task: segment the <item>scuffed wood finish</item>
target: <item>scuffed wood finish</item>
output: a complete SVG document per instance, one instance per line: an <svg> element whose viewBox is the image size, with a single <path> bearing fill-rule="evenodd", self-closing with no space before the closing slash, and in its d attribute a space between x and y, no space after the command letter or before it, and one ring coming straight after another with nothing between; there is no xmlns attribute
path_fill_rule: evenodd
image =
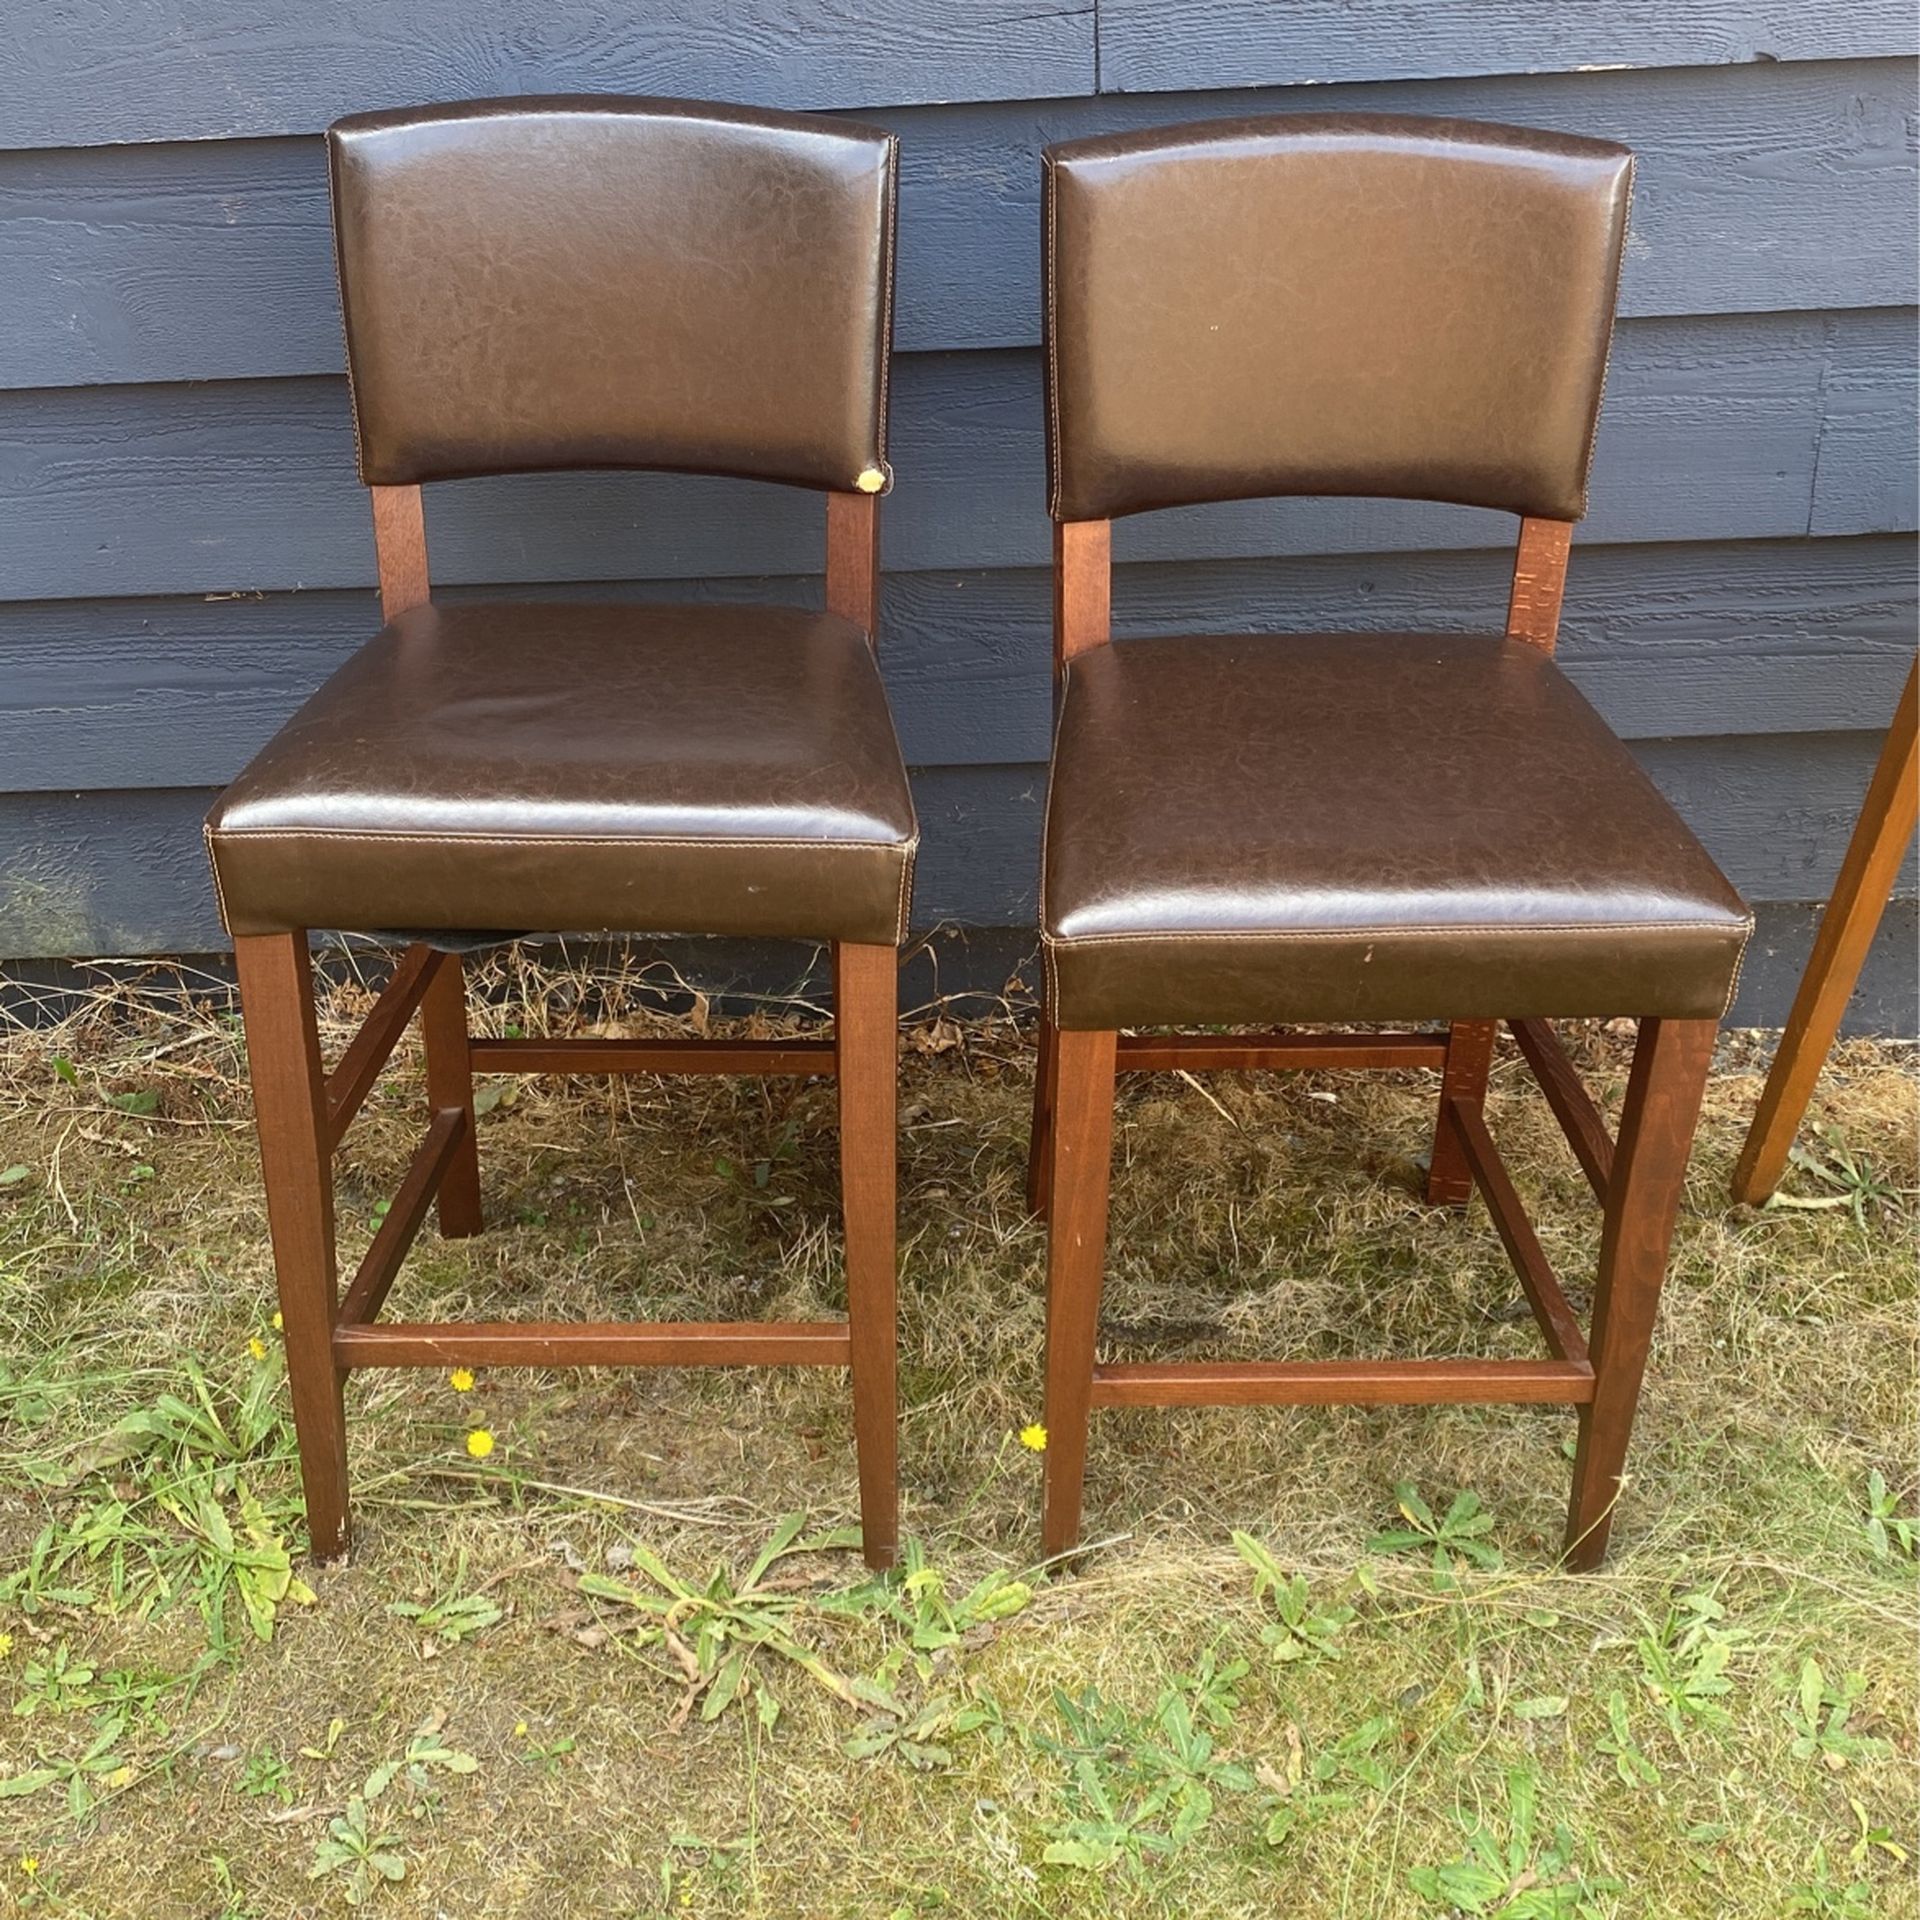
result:
<svg viewBox="0 0 1920 1920"><path fill-rule="evenodd" d="M1605 1210L1589 1347L1596 1376L1592 1404L1582 1410L1566 1536L1566 1559L1576 1570L1592 1570L1604 1560L1694 1133L1713 1053L1717 1022L1642 1020Z"/></svg>
<svg viewBox="0 0 1920 1920"><path fill-rule="evenodd" d="M389 623L413 607L428 603L430 588L422 490L416 486L373 486L370 490L382 616Z"/></svg>
<svg viewBox="0 0 1920 1920"><path fill-rule="evenodd" d="M1043 1542L1048 1557L1070 1552L1079 1535L1108 1214L1115 1064L1115 1033L1060 1031L1056 1036L1055 1106L1049 1144L1048 1315L1045 1368Z"/></svg>
<svg viewBox="0 0 1920 1920"><path fill-rule="evenodd" d="M339 1557L350 1545L342 1378L330 1348L337 1303L337 1275L328 1120L306 933L239 936L234 945L304 1495L313 1554L322 1562Z"/></svg>
<svg viewBox="0 0 1920 1920"><path fill-rule="evenodd" d="M586 1075L648 1073L665 1075L742 1074L761 1076L833 1076L837 1066L833 1041L797 1039L774 1040L584 1039L562 1040L478 1038L468 1042L475 1072Z"/></svg>
<svg viewBox="0 0 1920 1920"><path fill-rule="evenodd" d="M468 1322L343 1325L333 1334L333 1352L341 1367L530 1366L534 1367L848 1365L851 1347L845 1322L605 1323Z"/></svg>
<svg viewBox="0 0 1920 1920"><path fill-rule="evenodd" d="M465 1122L456 1136L437 1189L438 1219L442 1236L451 1239L476 1235L483 1225L463 959L451 954L429 983L421 1005L421 1027L425 1055L428 1107L433 1116L456 1110Z"/></svg>
<svg viewBox="0 0 1920 1920"><path fill-rule="evenodd" d="M454 1156L471 1129L467 1112L457 1107L437 1111L341 1303L336 1325L351 1326L375 1320Z"/></svg>
<svg viewBox="0 0 1920 1920"><path fill-rule="evenodd" d="M865 1559L872 1568L891 1567L898 1550L897 1432L896 1105L899 955L892 946L838 944L834 945L835 1019L848 1322Z"/></svg>
<svg viewBox="0 0 1920 1920"><path fill-rule="evenodd" d="M1471 1172L1481 1191L1546 1342L1556 1358L1585 1368L1590 1365L1586 1339L1551 1267L1479 1109L1457 1100L1446 1103L1446 1115L1458 1134Z"/></svg>
<svg viewBox="0 0 1920 1920"><path fill-rule="evenodd" d="M1592 1396L1594 1375L1584 1364L1562 1361L1488 1361L1463 1359L1262 1363L1118 1363L1094 1368L1091 1402L1097 1407L1207 1405L1392 1405L1498 1403L1583 1403Z"/></svg>
<svg viewBox="0 0 1920 1920"><path fill-rule="evenodd" d="M327 1080L328 1142L330 1150L336 1150L387 1062L417 1007L448 957L417 941L404 951L379 998Z"/></svg>
<svg viewBox="0 0 1920 1920"><path fill-rule="evenodd" d="M1056 675L1078 654L1109 642L1111 635L1111 525L1108 521L1054 522L1054 562L1053 573L1055 660Z"/></svg>
<svg viewBox="0 0 1920 1920"><path fill-rule="evenodd" d="M1507 1024L1597 1197L1604 1204L1616 1145L1595 1103L1549 1021L1521 1019Z"/></svg>
<svg viewBox="0 0 1920 1920"><path fill-rule="evenodd" d="M1478 1112L1484 1103L1498 1023L1490 1021L1455 1022L1450 1026L1443 1072L1440 1104L1431 1148L1425 1196L1428 1205L1462 1206L1470 1199L1474 1182L1463 1144L1449 1117L1449 1104L1458 1100Z"/></svg>
<svg viewBox="0 0 1920 1920"><path fill-rule="evenodd" d="M1572 529L1569 522L1529 517L1521 520L1506 625L1507 633L1552 654L1555 648L1564 595Z"/></svg>
<svg viewBox="0 0 1920 1920"><path fill-rule="evenodd" d="M1058 1075L1058 1035L1047 1007L1043 1003L1037 1024L1034 1098L1030 1126L1026 1190L1028 1210L1041 1220L1048 1216L1050 1198L1051 1139Z"/></svg>
<svg viewBox="0 0 1920 1920"><path fill-rule="evenodd" d="M835 492L827 494L825 601L827 610L858 625L868 636L870 644L877 644L880 604L879 535L878 495Z"/></svg>
<svg viewBox="0 0 1920 1920"><path fill-rule="evenodd" d="M1772 1194L1785 1170L1793 1141L1913 837L1920 802L1920 663L1918 659L1909 673L1732 1179L1733 1199L1755 1206Z"/></svg>

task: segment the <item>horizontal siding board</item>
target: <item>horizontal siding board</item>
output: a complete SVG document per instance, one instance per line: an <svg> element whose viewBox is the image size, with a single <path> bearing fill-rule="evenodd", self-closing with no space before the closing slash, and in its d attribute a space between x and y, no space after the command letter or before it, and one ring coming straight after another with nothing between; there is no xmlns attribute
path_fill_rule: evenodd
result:
<svg viewBox="0 0 1920 1920"><path fill-rule="evenodd" d="M904 140L896 336L906 352L1029 345L1038 341L1038 154L1046 140L1181 117L1333 107L1460 114L1622 138L1639 152L1636 210L1621 295L1623 314L1641 316L1906 305L1917 299L1910 68L1893 61L1716 71L1573 75L1146 100L1117 98L885 112ZM313 138L0 153L0 309L14 318L0 352L0 388L276 377L339 372L342 358L321 145Z"/></svg>
<svg viewBox="0 0 1920 1920"><path fill-rule="evenodd" d="M770 107L813 110L887 101L1021 98L1090 92L1095 84L1093 7L1084 0L728 0L648 0L644 6L608 6L600 0L362 0L262 7L253 0L49 0L0 66L0 144L27 148L316 132L345 111L496 95L608 92L751 101Z"/></svg>
<svg viewBox="0 0 1920 1920"><path fill-rule="evenodd" d="M1126 91L1329 82L1366 78L1762 63L1910 52L1917 46L1913 12L1899 0L1861 0L1844 6L1808 4L1806 0L1608 0L1606 4L1539 4L1537 0L1456 0L1451 4L1409 4L1409 0L1119 0L1100 0L1100 75L1104 89Z"/></svg>
<svg viewBox="0 0 1920 1920"><path fill-rule="evenodd" d="M374 573L366 499L355 481L344 383L315 379L0 394L0 601L370 585ZM1584 538L1599 543L1796 537L1810 528L1826 369L1843 356L1855 399L1908 379L1906 332L1873 313L1633 322L1620 329ZM449 583L806 572L819 564L819 501L768 487L667 476L565 475L449 484L429 496L436 576ZM886 514L886 559L904 572L1044 565L1047 555L1039 365L1034 353L905 356L895 379L894 461L901 480ZM1508 517L1465 509L1364 501L1284 500L1184 510L1122 522L1115 547L1123 559L1174 560L1505 546L1513 535ZM1913 526L1913 501L1875 501L1875 531L1894 513ZM1838 505L1820 530L1851 532Z"/></svg>
<svg viewBox="0 0 1920 1920"><path fill-rule="evenodd" d="M1913 526L1915 495L1920 492L1920 348L1915 315L1911 310L1857 317L1834 331L1823 394L1823 424L1817 452L1811 531L1821 535L1844 527L1850 531L1899 530Z"/></svg>
<svg viewBox="0 0 1920 1920"><path fill-rule="evenodd" d="M1908 540L1885 538L1584 549L1577 555L1560 655L1576 682L1626 738L1869 730L1885 725L1914 645L1912 554ZM38 603L12 609L0 629L0 792L224 784L376 623L372 593L345 590L247 598ZM886 578L882 659L906 752L916 764L957 766L1040 760L1048 752L1051 584L1044 569L991 573L893 574ZM1506 556L1492 552L1129 566L1116 581L1117 628L1122 632L1498 629L1504 611ZM511 596L818 603L818 579L687 581L512 587Z"/></svg>
<svg viewBox="0 0 1920 1920"><path fill-rule="evenodd" d="M199 827L212 793L198 788L33 795L0 795L0 951L11 958L208 951L221 944ZM1732 878L1755 901L1824 899L1869 775L1879 738L1863 733L1642 742L1638 755ZM913 920L922 927L949 920L978 925L1022 925L1033 918L1045 768L1038 764L914 770L923 835ZM1915 890L1911 854L1900 891Z"/></svg>

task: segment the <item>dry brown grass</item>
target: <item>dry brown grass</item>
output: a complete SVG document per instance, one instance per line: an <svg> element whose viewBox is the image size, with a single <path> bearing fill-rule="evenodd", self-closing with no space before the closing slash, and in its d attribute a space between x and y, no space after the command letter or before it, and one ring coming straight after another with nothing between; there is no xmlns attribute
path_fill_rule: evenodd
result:
<svg viewBox="0 0 1920 1920"><path fill-rule="evenodd" d="M208 1636L197 1612L0 1600L10 1699L62 1648L97 1671L90 1695L0 1720L0 1780L88 1745L115 1670L168 1683L121 1730L128 1775L77 1820L54 1789L0 1801L0 1906L98 1916L276 1916L341 1910L345 1877L306 1878L329 1819L430 1714L478 1767L384 1801L407 1876L370 1902L393 1915L648 1914L1443 1915L1408 1872L1459 1857L1477 1809L1498 1828L1512 1769L1537 1782L1542 1832L1564 1823L1589 1890L1567 1915L1912 1914L1913 1882L1861 1822L1913 1847L1914 1560L1869 1543L1866 1481L1876 1470L1914 1511L1914 1078L1909 1050L1852 1044L1833 1063L1815 1114L1906 1193L1874 1211L1734 1211L1724 1186L1766 1059L1762 1039L1730 1035L1711 1091L1610 1570L1581 1580L1551 1568L1567 1481L1565 1416L1526 1408L1103 1414L1088 1484L1092 1564L899 1683L907 1703L975 1700L995 1715L932 1771L844 1754L863 1717L778 1659L759 1663L782 1714L769 1732L748 1706L678 1727L679 1678L666 1649L595 1629L571 1579L647 1547L696 1584L719 1561L739 1572L784 1511L845 1524L854 1492L844 1381L836 1373L489 1374L469 1397L435 1374L368 1375L349 1387L359 1545L261 1645L242 1636L189 1687ZM219 1384L250 1378L249 1337L270 1338L271 1285L235 1021L212 985L174 998L110 988L60 1024L0 1037L0 1168L26 1167L0 1190L0 1576L126 1471L85 1448L200 1365ZM1484 1210L1435 1216L1416 1198L1434 1085L1412 1075L1138 1079L1122 1092L1107 1316L1113 1346L1138 1354L1529 1353L1534 1337ZM811 1082L513 1083L481 1121L489 1233L457 1246L424 1234L389 1310L397 1316L806 1317L838 1302L831 1089ZM955 1588L1035 1555L1037 1465L1010 1437L1039 1411L1043 1238L1020 1204L1030 1053L1012 1024L919 1022L902 1056L904 1523ZM1094 1873L1042 1861L1077 1806L1054 1689L1096 1685L1132 1728L1207 1657L1250 1660L1218 1750L1274 1778L1381 1714L1388 1775L1269 1849L1270 1789L1219 1788L1210 1821L1176 1851ZM1490 1113L1550 1253L1578 1298L1596 1226L1583 1183L1516 1060L1502 1056ZM1638 1646L1685 1597L1706 1593L1735 1630L1723 1726L1668 1727ZM521 956L493 963L487 1021L538 1030L639 1030L659 1022L638 979L541 970ZM1439 1502L1469 1487L1492 1513L1503 1566L1440 1592L1421 1560L1368 1550L1405 1479ZM1355 1606L1341 1661L1272 1665L1232 1527L1255 1534L1326 1603ZM417 1063L403 1054L340 1158L343 1257L356 1256L415 1139ZM1878 1747L1797 1759L1789 1717L1806 1658L1861 1682L1846 1728ZM877 1672L902 1639L870 1603L846 1619L809 1599L795 1631L845 1673ZM392 1604L460 1589L504 1602L504 1620L431 1658ZM1593 1085L1618 1100L1627 1042L1597 1030L1574 1036ZM1657 1779L1628 1779L1602 1747L1616 1690ZM251 1471L280 1513L293 1491L283 1439ZM826 1592L858 1585L850 1555L810 1556ZM326 1009L336 1045L367 996L348 983ZM461 1444L478 1422L500 1442L483 1466Z"/></svg>

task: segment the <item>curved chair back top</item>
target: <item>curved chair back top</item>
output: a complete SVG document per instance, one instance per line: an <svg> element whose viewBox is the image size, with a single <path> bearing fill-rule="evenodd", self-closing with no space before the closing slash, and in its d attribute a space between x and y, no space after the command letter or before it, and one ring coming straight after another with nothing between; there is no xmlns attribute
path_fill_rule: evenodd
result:
<svg viewBox="0 0 1920 1920"><path fill-rule="evenodd" d="M1452 502L1562 520L1580 518L1609 346L1631 185L1631 154L1610 142L1463 121L1352 114L1232 119L1058 144L1045 153L1045 245L1050 511L1061 521L1101 519L1180 504L1281 495L1376 495Z"/></svg>
<svg viewBox="0 0 1920 1920"><path fill-rule="evenodd" d="M328 131L338 265L362 480L377 486L527 470L609 467L717 473L829 490L875 492L885 487L886 373L890 345L896 142L886 131L797 115L661 99L561 97L481 101L351 116Z"/></svg>

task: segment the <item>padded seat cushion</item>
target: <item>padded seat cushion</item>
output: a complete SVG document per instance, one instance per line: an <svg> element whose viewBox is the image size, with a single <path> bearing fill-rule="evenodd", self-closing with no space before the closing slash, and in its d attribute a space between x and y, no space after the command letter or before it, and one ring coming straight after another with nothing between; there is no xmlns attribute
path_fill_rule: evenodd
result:
<svg viewBox="0 0 1920 1920"><path fill-rule="evenodd" d="M1308 635L1178 637L1116 642L1075 657L1065 678L1047 812L1042 924L1056 1021L1066 1028L1577 1016L1719 1017L1729 1003L1752 918L1731 885L1629 753L1547 654L1504 636Z"/></svg>
<svg viewBox="0 0 1920 1920"><path fill-rule="evenodd" d="M858 627L833 615L779 608L487 604L416 607L376 635L307 702L220 798L207 825L225 924L236 935L305 928L524 929L786 936L893 945L904 934L917 829L906 776L873 652Z"/></svg>

